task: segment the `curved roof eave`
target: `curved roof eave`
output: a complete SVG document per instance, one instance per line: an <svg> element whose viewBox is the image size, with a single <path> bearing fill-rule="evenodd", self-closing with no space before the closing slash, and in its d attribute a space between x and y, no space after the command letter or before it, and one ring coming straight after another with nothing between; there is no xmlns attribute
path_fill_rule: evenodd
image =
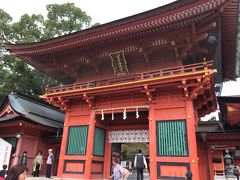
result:
<svg viewBox="0 0 240 180"><path fill-rule="evenodd" d="M17 102L12 95L8 95L9 103L15 113L19 115L13 118L16 119L16 117L21 117L27 119L32 122L35 123L50 127L57 128L61 128L63 127L64 119L63 122L62 122L52 119L33 114L32 113L27 111L18 100ZM11 118L12 120L14 119L12 118Z"/></svg>
<svg viewBox="0 0 240 180"><path fill-rule="evenodd" d="M11 50L12 49L20 49L38 47L56 43L63 41L67 41L67 40L76 38L80 36L84 36L98 33L99 32L103 32L112 28L120 27L125 25L129 25L131 23L135 23L147 19L145 18L150 18L154 16L167 14L167 15L171 14L177 10L175 9L181 10L185 10L187 9L186 5L190 8L192 3L196 2L196 6L207 1L205 0L182 0L180 1L175 1L169 4L144 12L134 15L121 19L117 20L101 25L87 29L79 31L69 34L50 39L38 42L29 43L23 44L15 44L7 43L6 45L7 49ZM213 1L217 1L215 0L206 0L210 2ZM222 1L226 1L228 0L224 0Z"/></svg>
<svg viewBox="0 0 240 180"><path fill-rule="evenodd" d="M43 118L48 119L55 122L62 123L64 122L64 113L58 109L51 107L50 105L48 106L44 105L47 103L44 104L37 101L33 101L32 99L25 97L21 95L15 94L10 94L9 96L8 94L9 102L13 110L18 114L19 114L23 115L27 117L29 116L30 117L34 115L38 117L39 119L40 117Z"/></svg>

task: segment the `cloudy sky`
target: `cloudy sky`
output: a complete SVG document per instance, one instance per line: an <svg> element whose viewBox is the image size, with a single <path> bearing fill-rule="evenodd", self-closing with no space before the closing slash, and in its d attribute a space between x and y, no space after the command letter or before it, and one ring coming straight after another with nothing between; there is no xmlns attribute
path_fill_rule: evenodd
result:
<svg viewBox="0 0 240 180"><path fill-rule="evenodd" d="M16 22L24 13L31 14L41 14L46 15L46 5L55 3L60 4L68 2L74 3L78 7L79 7L84 11L90 16L92 17L94 23L98 22L102 24L105 23L122 18L132 15L158 7L172 2L175 0L117 0L0 0L0 8L9 13L14 19Z"/></svg>

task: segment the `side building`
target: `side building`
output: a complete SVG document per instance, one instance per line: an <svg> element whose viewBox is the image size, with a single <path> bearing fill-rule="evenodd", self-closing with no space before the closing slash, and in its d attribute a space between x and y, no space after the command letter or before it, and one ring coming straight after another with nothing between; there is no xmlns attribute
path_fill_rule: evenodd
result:
<svg viewBox="0 0 240 180"><path fill-rule="evenodd" d="M32 98L22 94L14 92L8 95L5 99L3 103L0 108L0 137L11 144L12 144L12 151L11 155L10 166L12 166L18 163L21 156L24 151L27 151L28 159L27 167L29 168L28 174L32 173L34 159L38 152L38 151L42 151L44 159L44 164L40 172L42 176L46 171L46 159L48 155L48 149L52 147L54 154L53 174L57 175L57 171L59 156L61 141L61 137L64 121L65 116L64 112L53 106L41 100Z"/></svg>

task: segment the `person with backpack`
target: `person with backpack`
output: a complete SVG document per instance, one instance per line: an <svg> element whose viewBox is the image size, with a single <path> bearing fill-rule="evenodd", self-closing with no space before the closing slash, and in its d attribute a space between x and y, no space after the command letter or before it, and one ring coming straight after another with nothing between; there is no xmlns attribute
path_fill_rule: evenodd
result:
<svg viewBox="0 0 240 180"><path fill-rule="evenodd" d="M137 180L143 180L144 176L143 178L143 170L147 168L147 166L146 159L144 155L142 155L142 150L140 149L139 148L138 153L135 157L134 164L135 168L136 166L137 172Z"/></svg>

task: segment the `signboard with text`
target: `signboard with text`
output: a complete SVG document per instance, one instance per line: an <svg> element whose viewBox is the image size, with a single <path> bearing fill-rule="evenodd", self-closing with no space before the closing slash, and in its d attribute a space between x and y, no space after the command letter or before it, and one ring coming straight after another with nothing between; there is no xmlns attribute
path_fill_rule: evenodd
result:
<svg viewBox="0 0 240 180"><path fill-rule="evenodd" d="M8 165L9 168L9 166L10 159L11 153L12 145L7 142L4 140L0 138L0 167L1 169L3 165Z"/></svg>
<svg viewBox="0 0 240 180"><path fill-rule="evenodd" d="M113 70L114 70L114 75L117 76L125 75L129 74L126 61L124 54L124 51L118 51L120 52L113 53L109 53L110 58L111 58Z"/></svg>

